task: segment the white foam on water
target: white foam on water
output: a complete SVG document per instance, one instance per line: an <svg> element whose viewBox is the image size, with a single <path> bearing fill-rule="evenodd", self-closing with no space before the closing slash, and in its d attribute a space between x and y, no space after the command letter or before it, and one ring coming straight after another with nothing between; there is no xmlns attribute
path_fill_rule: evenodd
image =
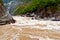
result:
<svg viewBox="0 0 60 40"><path fill-rule="evenodd" d="M44 38L39 36L35 36L29 35L30 38L38 38L40 40L55 40L48 37Z"/></svg>
<svg viewBox="0 0 60 40"><path fill-rule="evenodd" d="M49 21L49 20L48 21L40 21L40 20L31 20L31 18L28 17L14 16L13 18L16 20L16 23L10 25L17 25L17 26L23 26L24 25L25 26L25 25L30 25L28 27L30 27L30 28L38 28L38 29L49 29L49 30L52 30L55 29L55 30L60 30L60 22L59 21ZM41 24L41 25L48 25L44 27L34 26L34 25L36 25L36 24ZM30 19L28 20L28 18ZM31 25L32 25L32 26ZM32 26L33 26L33 27Z"/></svg>

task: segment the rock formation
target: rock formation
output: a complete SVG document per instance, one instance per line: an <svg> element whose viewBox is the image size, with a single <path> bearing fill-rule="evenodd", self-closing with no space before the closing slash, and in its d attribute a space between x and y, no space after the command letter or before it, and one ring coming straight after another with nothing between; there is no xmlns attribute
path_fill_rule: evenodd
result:
<svg viewBox="0 0 60 40"><path fill-rule="evenodd" d="M6 14L5 12L5 8L2 1L0 1L0 25L6 24L15 23L15 21L10 14Z"/></svg>

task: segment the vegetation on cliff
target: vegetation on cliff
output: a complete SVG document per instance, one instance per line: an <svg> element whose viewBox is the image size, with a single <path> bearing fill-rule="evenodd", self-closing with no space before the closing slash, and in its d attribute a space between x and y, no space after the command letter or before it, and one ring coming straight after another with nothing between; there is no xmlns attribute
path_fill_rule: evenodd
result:
<svg viewBox="0 0 60 40"><path fill-rule="evenodd" d="M28 11L28 13L33 12L37 13L37 14L42 12L43 17L44 16L47 16L48 12L51 12L52 16L53 16L53 15L58 9L58 5L60 4L60 0L29 0L31 1L25 4L20 5L16 7L15 12L17 14L26 14Z"/></svg>

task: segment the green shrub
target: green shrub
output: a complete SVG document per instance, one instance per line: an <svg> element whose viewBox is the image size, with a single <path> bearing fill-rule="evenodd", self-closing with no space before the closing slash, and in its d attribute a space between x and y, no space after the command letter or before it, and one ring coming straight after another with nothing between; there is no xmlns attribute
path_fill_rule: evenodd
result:
<svg viewBox="0 0 60 40"><path fill-rule="evenodd" d="M24 14L25 13L34 11L36 9L40 9L46 7L51 7L51 6L55 8L57 7L60 2L60 0L31 0L29 3L20 5L21 6L17 6L16 9L17 9L15 13L18 14Z"/></svg>

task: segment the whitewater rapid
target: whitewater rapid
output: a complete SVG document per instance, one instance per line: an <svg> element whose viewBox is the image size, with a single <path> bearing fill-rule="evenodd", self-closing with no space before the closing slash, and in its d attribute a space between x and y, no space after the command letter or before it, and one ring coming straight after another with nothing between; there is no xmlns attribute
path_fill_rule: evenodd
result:
<svg viewBox="0 0 60 40"><path fill-rule="evenodd" d="M13 16L13 17L16 21L16 23L10 25L24 26L28 25L29 27L30 25L30 28L34 28L43 29L54 30L52 29L56 30L60 30L60 22L58 21L54 21L46 20L48 21L44 20L46 21L42 20L43 21L39 20L35 20L37 19L32 20L31 17L25 17L17 16ZM41 27L39 26L36 25L41 25ZM33 26L34 27L32 27L32 26Z"/></svg>

